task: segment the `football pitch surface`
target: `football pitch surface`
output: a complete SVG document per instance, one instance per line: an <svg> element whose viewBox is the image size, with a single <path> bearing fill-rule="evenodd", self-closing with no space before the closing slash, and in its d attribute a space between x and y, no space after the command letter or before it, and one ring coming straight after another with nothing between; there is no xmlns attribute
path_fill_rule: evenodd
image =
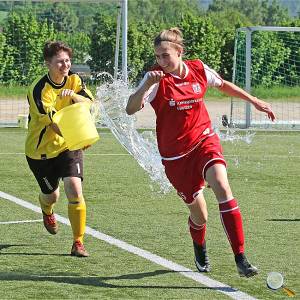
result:
<svg viewBox="0 0 300 300"><path fill-rule="evenodd" d="M266 275L272 271L282 272L286 286L295 291L298 299L300 291L299 283L300 213L299 197L300 159L300 132L257 132L250 144L242 142L222 142L227 163L230 183L243 215L246 240L246 253L250 261L260 269L260 275L246 280L238 276L232 254L220 221L217 203L210 188L204 191L209 212L207 228L207 244L213 272L203 275L195 272L192 243L187 226L188 210L173 189L169 194L160 194L145 172L108 131L100 132L101 140L85 152L84 193L87 204L87 233L85 237L85 245L90 254L89 258L76 258L69 255L72 243L71 227L67 225L67 202L61 185L61 198L54 210L59 216L59 233L55 236L49 235L43 227L38 206L38 187L27 165L23 152L26 131L18 128L1 128L0 133L1 146L0 151L0 230L1 234L0 251L1 264L0 277L0 299L80 299L287 299L282 290L274 292L266 288Z"/></svg>

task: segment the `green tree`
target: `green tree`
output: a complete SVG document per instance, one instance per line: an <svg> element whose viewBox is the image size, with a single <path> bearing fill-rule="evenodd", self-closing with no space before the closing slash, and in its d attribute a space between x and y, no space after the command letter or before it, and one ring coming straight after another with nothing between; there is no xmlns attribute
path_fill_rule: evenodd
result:
<svg viewBox="0 0 300 300"><path fill-rule="evenodd" d="M94 73L106 71L105 72L112 74L114 73L114 58L116 38L116 18L105 14L101 12L97 12L95 16L95 25L92 32L91 37L91 43L90 54L92 58L88 63Z"/></svg>
<svg viewBox="0 0 300 300"><path fill-rule="evenodd" d="M221 36L219 31L213 24L209 17L205 17L201 18L189 14L185 14L180 24L180 28L182 29L185 42L185 55L187 59L199 58L215 70L219 71L221 66L221 47L224 43Z"/></svg>
<svg viewBox="0 0 300 300"><path fill-rule="evenodd" d="M35 17L30 13L20 13L12 12L8 18L7 24L4 29L4 34L6 39L6 43L11 47L13 51L12 55L14 64L13 78L7 78L8 81L14 81L20 84L27 84L34 80L36 76L44 72L42 53L45 41L55 38L53 27L48 27L47 22L39 23Z"/></svg>
<svg viewBox="0 0 300 300"><path fill-rule="evenodd" d="M233 64L234 45L235 43L236 29L241 27L248 26L252 25L248 18L242 13L233 8L229 8L222 11L211 12L208 14L211 19L214 26L219 29L223 42L220 46L221 54L221 66L219 72L225 80L232 80Z"/></svg>
<svg viewBox="0 0 300 300"><path fill-rule="evenodd" d="M76 32L72 34L67 33L63 32L60 32L56 34L56 39L59 40L63 41L73 49L73 54L72 63L79 64L85 63L88 59L90 50L91 42L90 36L87 33L83 32Z"/></svg>
<svg viewBox="0 0 300 300"><path fill-rule="evenodd" d="M156 63L154 54L153 41L158 32L167 26L163 23L147 23L142 20L136 22L131 22L128 32L128 56L129 76L129 80L134 81L140 80L143 75L147 71Z"/></svg>
<svg viewBox="0 0 300 300"><path fill-rule="evenodd" d="M13 69L14 64L14 60L12 55L13 51L13 50L11 46L7 45L5 35L1 33L0 34L0 83L3 84L8 84L12 82L11 80L14 76L14 67Z"/></svg>
<svg viewBox="0 0 300 300"><path fill-rule="evenodd" d="M264 25L271 26L279 25L282 22L291 19L288 12L288 9L283 7L278 1L279 0L272 0L272 2L271 2L267 0L263 0L262 2L262 6L263 16L262 21Z"/></svg>
<svg viewBox="0 0 300 300"><path fill-rule="evenodd" d="M197 0L139 0L132 0L128 2L128 7L130 22L133 20L142 20L146 23L150 23L155 22L159 23L174 24L178 23L184 14L187 13L195 15L200 15L205 13L201 8Z"/></svg>
<svg viewBox="0 0 300 300"><path fill-rule="evenodd" d="M255 86L261 85L265 86L280 85L284 78L284 73L279 74L278 70L282 69L285 59L289 58L291 53L291 49L285 46L276 33L272 32L255 32L252 36L252 42L253 46L252 51L252 61L251 65L252 69L252 85Z"/></svg>
<svg viewBox="0 0 300 300"><path fill-rule="evenodd" d="M64 32L73 33L76 31L78 24L79 21L77 16L72 7L66 4L57 2L52 5L52 6L45 10L40 14L38 18L40 22L46 18L50 27L51 23L53 25L55 30L59 32Z"/></svg>
<svg viewBox="0 0 300 300"><path fill-rule="evenodd" d="M208 12L220 12L226 10L234 9L239 12L245 15L253 25L278 25L278 23L284 19L289 19L288 10L281 5L278 0L271 0L273 1L265 0L214 0L209 7Z"/></svg>
<svg viewBox="0 0 300 300"><path fill-rule="evenodd" d="M285 63L291 58L291 49L285 45L283 41L280 37L277 32L256 31L252 33L251 46L251 87L263 86L267 87L281 84L285 79L286 74L290 73L292 69L287 69L288 64ZM240 32L237 41L237 56L240 62L236 69L236 83L240 86L245 86L245 52L246 36L245 32Z"/></svg>

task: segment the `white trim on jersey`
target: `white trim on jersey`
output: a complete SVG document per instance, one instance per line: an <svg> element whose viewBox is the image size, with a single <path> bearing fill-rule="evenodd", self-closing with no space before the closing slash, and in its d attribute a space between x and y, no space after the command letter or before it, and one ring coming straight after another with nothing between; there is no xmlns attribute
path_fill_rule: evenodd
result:
<svg viewBox="0 0 300 300"><path fill-rule="evenodd" d="M223 84L223 80L217 72L210 68L205 64L203 64L207 80L207 85L210 87L221 87ZM146 93L144 97L144 103L150 103L155 97L157 93L159 85L159 83L154 83L156 84L152 85ZM148 76L149 72L147 72L137 88L137 90L141 88L141 87L145 82ZM187 77L189 70L188 66L183 62L183 66L185 69L185 76L183 79ZM170 73L173 77L178 78L180 77L171 73Z"/></svg>
<svg viewBox="0 0 300 300"><path fill-rule="evenodd" d="M205 73L207 78L207 82L208 86L213 87L222 87L223 83L223 80L218 73L214 70L210 68L205 64L202 65L204 65Z"/></svg>
<svg viewBox="0 0 300 300"><path fill-rule="evenodd" d="M156 83L152 85L145 94L144 97L144 103L149 103L153 100L156 95L159 85L160 84ZM145 82L147 79L149 73L148 71L145 75L137 88L137 90L139 90Z"/></svg>

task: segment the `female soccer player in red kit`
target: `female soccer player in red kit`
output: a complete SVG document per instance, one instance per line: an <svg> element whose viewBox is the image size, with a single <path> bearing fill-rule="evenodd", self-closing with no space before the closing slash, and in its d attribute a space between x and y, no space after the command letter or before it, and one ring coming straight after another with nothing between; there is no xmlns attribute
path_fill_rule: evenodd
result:
<svg viewBox="0 0 300 300"><path fill-rule="evenodd" d="M193 241L196 267L201 272L210 272L210 265L206 249L205 237L207 216L207 210L203 192L206 181L213 191L218 201L221 219L226 234L233 250L238 271L241 276L249 277L258 274L258 269L249 263L244 252L244 237L241 214L236 200L233 196L227 177L226 164L223 156L219 138L212 128L212 124L203 100L207 87L215 87L225 94L246 100L255 106L258 110L266 113L273 121L275 117L269 104L252 96L232 83L224 80L213 70L208 67L200 60L182 60L184 45L181 31L176 28L161 31L154 41L154 49L158 65L145 75L135 93L131 95L127 103L126 112L130 115L140 110L146 102L150 102L156 114L156 130L158 146L167 177L189 208L190 214L188 221L191 236Z"/></svg>

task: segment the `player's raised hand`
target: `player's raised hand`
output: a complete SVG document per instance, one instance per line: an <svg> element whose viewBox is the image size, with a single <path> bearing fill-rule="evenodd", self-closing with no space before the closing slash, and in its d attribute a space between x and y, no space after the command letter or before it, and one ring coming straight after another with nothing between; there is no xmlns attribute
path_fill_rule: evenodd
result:
<svg viewBox="0 0 300 300"><path fill-rule="evenodd" d="M254 102L253 100L253 104L257 110L267 113L269 120L270 118L273 122L275 119L275 115L271 108L271 105L268 103L256 98Z"/></svg>
<svg viewBox="0 0 300 300"><path fill-rule="evenodd" d="M151 86L152 85L159 82L165 75L162 71L150 71L149 73L148 71L147 80L147 84Z"/></svg>

